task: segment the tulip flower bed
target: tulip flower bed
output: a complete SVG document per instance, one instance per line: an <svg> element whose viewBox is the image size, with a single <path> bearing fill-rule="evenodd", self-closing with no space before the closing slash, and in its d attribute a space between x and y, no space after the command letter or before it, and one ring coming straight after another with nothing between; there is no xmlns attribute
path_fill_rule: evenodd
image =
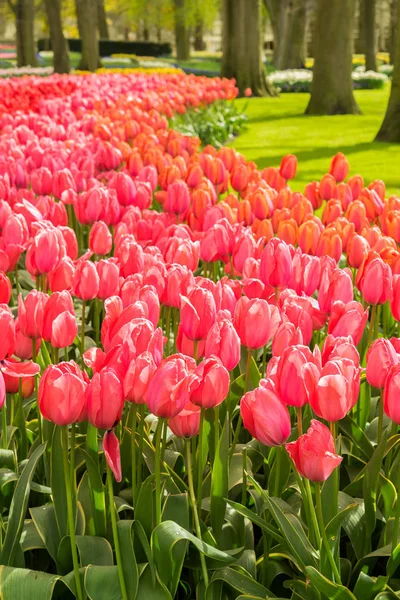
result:
<svg viewBox="0 0 400 600"><path fill-rule="evenodd" d="M295 176L298 161L291 154L283 157L280 167L261 170L231 148L200 147L200 140L169 129L167 117L237 95L233 82L182 75L106 75L0 81L0 362L1 450L0 593L4 600L88 599L92 600L219 599L389 600L399 598L400 368L400 198L387 198L383 181L364 182L358 174L348 178L348 159L338 153L320 182L310 182L302 193L290 191L289 181Z"/></svg>

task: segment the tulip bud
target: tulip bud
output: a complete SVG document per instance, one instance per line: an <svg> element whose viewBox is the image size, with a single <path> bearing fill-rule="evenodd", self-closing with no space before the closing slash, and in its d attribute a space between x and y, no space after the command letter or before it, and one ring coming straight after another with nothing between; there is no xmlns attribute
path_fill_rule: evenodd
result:
<svg viewBox="0 0 400 600"><path fill-rule="evenodd" d="M294 442L286 444L286 448L298 471L304 477L315 482L323 482L330 476L333 471L342 461L342 457L335 454L335 447L332 435L327 427L319 421L313 419L307 432L301 436Z"/></svg>
<svg viewBox="0 0 400 600"><path fill-rule="evenodd" d="M373 387L381 389L385 386L385 381L392 366L397 364L400 362L400 358L390 341L384 338L379 338L372 343L368 350L366 359L366 375L368 383Z"/></svg>
<svg viewBox="0 0 400 600"><path fill-rule="evenodd" d="M85 398L85 392L87 384L87 377L80 369L74 361L60 363L57 365L50 365L44 372L40 379L39 384L38 402L40 411L44 418L60 426L64 426L74 423L80 419L85 410L86 401Z"/></svg>
<svg viewBox="0 0 400 600"><path fill-rule="evenodd" d="M332 159L330 166L329 172L339 184L341 182L347 177L349 170L349 164L347 159L343 153L339 152L339 153L335 155Z"/></svg>
<svg viewBox="0 0 400 600"><path fill-rule="evenodd" d="M244 427L248 430L253 437L266 446L277 446L285 442L289 436L291 431L291 427L290 416L287 408L274 392L264 387L259 387L252 391L246 393L241 400L240 405L240 410L243 420Z"/></svg>
<svg viewBox="0 0 400 600"><path fill-rule="evenodd" d="M280 174L285 180L289 180L294 178L296 174L297 170L297 157L293 155L289 154L283 157L280 166L279 170Z"/></svg>

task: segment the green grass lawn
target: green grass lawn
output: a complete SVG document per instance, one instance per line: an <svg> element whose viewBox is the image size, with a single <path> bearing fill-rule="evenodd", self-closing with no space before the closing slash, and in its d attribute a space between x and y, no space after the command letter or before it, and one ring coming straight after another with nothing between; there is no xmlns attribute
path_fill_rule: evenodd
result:
<svg viewBox="0 0 400 600"><path fill-rule="evenodd" d="M311 117L303 116L309 98L309 94L283 94L278 98L266 98L240 99L236 101L238 106L244 108L249 118L248 129L230 144L249 160L254 160L260 169L270 166L278 166L283 155L290 153L296 154L299 161L298 174L291 184L292 189L302 191L308 182L320 178L328 170L331 157L340 150L346 155L350 163L350 174L360 173L367 182L377 179L383 179L390 193L400 194L400 145L372 142L382 121L386 108L390 86L386 86L384 90L362 90L354 93L362 111L362 115Z"/></svg>

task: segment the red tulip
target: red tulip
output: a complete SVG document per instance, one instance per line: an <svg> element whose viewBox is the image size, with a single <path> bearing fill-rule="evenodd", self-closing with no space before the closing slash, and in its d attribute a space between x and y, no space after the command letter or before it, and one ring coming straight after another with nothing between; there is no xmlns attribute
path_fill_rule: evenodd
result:
<svg viewBox="0 0 400 600"><path fill-rule="evenodd" d="M57 365L50 365L44 372L39 381L39 389L38 402L40 411L44 418L60 426L69 425L79 420L85 411L86 404L85 393L87 382L87 376L82 372L74 361L60 363Z"/></svg>
<svg viewBox="0 0 400 600"><path fill-rule="evenodd" d="M44 307L43 317L43 321L41 329L41 335L46 341L59 348L71 345L77 333L77 324L74 314L74 310L72 298L67 290L62 292L56 292L51 295Z"/></svg>
<svg viewBox="0 0 400 600"><path fill-rule="evenodd" d="M270 286L278 288L286 287L291 279L292 273L292 258L289 247L285 242L277 238L272 238L267 244L261 256L260 273L260 278L263 283Z"/></svg>
<svg viewBox="0 0 400 600"><path fill-rule="evenodd" d="M301 407L307 403L314 392L320 374L320 370L316 363L318 362L307 346L290 346L284 350L279 360L276 374L277 392L283 402L292 406Z"/></svg>
<svg viewBox="0 0 400 600"><path fill-rule="evenodd" d="M227 319L218 318L217 314L217 320L208 332L205 345L205 354L206 358L210 358L212 355L218 357L226 369L229 371L233 370L239 363L240 359L240 339L231 321Z"/></svg>
<svg viewBox="0 0 400 600"><path fill-rule="evenodd" d="M119 272L119 268L115 260L111 258L107 260L100 260L96 265L97 270L99 277L99 284L98 299L104 300L117 294L119 289L119 281L120 277Z"/></svg>
<svg viewBox="0 0 400 600"><path fill-rule="evenodd" d="M347 249L347 260L349 265L354 268L359 268L368 254L370 250L370 246L367 240L362 236L357 234L353 234L350 238L348 242Z"/></svg>
<svg viewBox="0 0 400 600"><path fill-rule="evenodd" d="M343 181L347 177L349 170L349 164L347 159L344 154L339 152L339 153L335 155L332 159L330 166L329 172L334 178L338 183Z"/></svg>
<svg viewBox="0 0 400 600"><path fill-rule="evenodd" d="M92 300L98 296L100 279L94 263L88 260L83 260L78 263L75 273L73 285L75 296L85 301Z"/></svg>
<svg viewBox="0 0 400 600"><path fill-rule="evenodd" d="M301 329L289 321L284 321L278 328L272 342L272 352L273 356L280 357L286 348L293 346L298 345L303 343L303 337Z"/></svg>
<svg viewBox="0 0 400 600"><path fill-rule="evenodd" d="M131 361L126 373L123 384L125 399L136 404L144 404L147 390L153 376L157 368L151 353L147 351L145 351Z"/></svg>
<svg viewBox="0 0 400 600"><path fill-rule="evenodd" d="M193 372L196 366L194 359L180 354L176 354L170 356L162 361L155 372L146 393L146 402L150 411L157 416L163 418L171 418L180 413L188 402L190 397L190 393L189 389L190 379L189 375Z"/></svg>
<svg viewBox="0 0 400 600"><path fill-rule="evenodd" d="M34 261L39 273L50 273L56 266L65 253L65 248L62 244L56 230L50 229L46 229L39 232L35 237L33 242L34 256Z"/></svg>
<svg viewBox="0 0 400 600"><path fill-rule="evenodd" d="M250 349L259 349L266 345L271 338L275 335L281 320L278 308L261 299L255 299L251 300L243 296L237 303L234 315L234 325L237 332L243 345Z"/></svg>
<svg viewBox="0 0 400 600"><path fill-rule="evenodd" d="M44 309L49 297L45 294L34 289L28 293L24 301L21 294L18 296L18 319L21 332L27 337L34 339L40 338L43 325L44 313Z"/></svg>
<svg viewBox="0 0 400 600"><path fill-rule="evenodd" d="M122 206L126 206L131 205L135 203L136 193L136 188L134 182L130 176L123 172L116 172L113 177L109 184L110 188L116 190L118 201Z"/></svg>
<svg viewBox="0 0 400 600"><path fill-rule="evenodd" d="M356 347L351 336L334 337L333 335L329 334L325 339L322 351L322 364L325 365L329 360L337 358L346 358L352 360L357 367L360 366L360 357Z"/></svg>
<svg viewBox="0 0 400 600"><path fill-rule="evenodd" d="M332 472L342 461L342 457L335 454L334 440L328 428L317 420L313 419L307 432L301 436L294 442L286 444L286 448L297 469L302 476L314 482L323 482L330 476Z"/></svg>
<svg viewBox="0 0 400 600"><path fill-rule="evenodd" d="M186 296L181 296L181 324L182 330L186 337L192 340L200 340L205 339L216 318L216 307L214 298L211 292L200 287L193 287Z"/></svg>
<svg viewBox="0 0 400 600"><path fill-rule="evenodd" d="M387 376L392 367L400 362L400 357L390 341L384 338L379 338L372 343L368 350L366 360L366 375L368 383L373 387L382 389L384 387Z"/></svg>
<svg viewBox="0 0 400 600"><path fill-rule="evenodd" d="M8 304L10 300L12 291L11 284L9 279L4 272L0 271L0 304Z"/></svg>
<svg viewBox="0 0 400 600"><path fill-rule="evenodd" d="M96 221L92 226L90 231L89 240L89 247L95 254L100 255L104 255L108 254L111 250L112 246L112 236L110 231L107 225L102 221Z"/></svg>
<svg viewBox="0 0 400 600"><path fill-rule="evenodd" d="M291 431L291 427L290 416L287 408L273 391L264 387L260 387L252 391L246 393L241 400L240 405L240 410L243 420L244 427L248 430L253 437L266 446L277 446L285 442L289 436Z"/></svg>
<svg viewBox="0 0 400 600"><path fill-rule="evenodd" d="M392 295L392 272L390 266L381 259L378 254L374 252L370 252L357 272L356 284L363 296L365 301L369 304L373 305L382 304L391 299Z"/></svg>
<svg viewBox="0 0 400 600"><path fill-rule="evenodd" d="M122 385L115 372L107 366L94 375L86 391L87 413L88 420L96 427L103 429L112 429L121 419L124 403L124 395Z"/></svg>
<svg viewBox="0 0 400 600"><path fill-rule="evenodd" d="M384 403L384 410L387 416L393 421L398 424L400 424L400 405L399 401L400 393L400 364L398 363L392 366L389 371L386 378L383 397Z"/></svg>
<svg viewBox="0 0 400 600"><path fill-rule="evenodd" d="M120 453L119 441L115 434L113 429L110 431L106 431L103 438L103 448L105 457L108 465L113 473L115 478L117 482L121 482L122 478L121 460Z"/></svg>
<svg viewBox="0 0 400 600"><path fill-rule="evenodd" d="M1 341L0 348L0 361L5 359L7 356L11 356L14 352L16 340L16 336L15 323L12 313L8 305L4 304L0 304L0 337Z"/></svg>
<svg viewBox="0 0 400 600"><path fill-rule="evenodd" d="M356 346L359 343L362 337L368 318L368 310L365 310L359 302L353 301L346 304L340 301L336 301L332 306L331 313L328 323L328 333L333 335L334 337L345 336L351 336Z"/></svg>
<svg viewBox="0 0 400 600"><path fill-rule="evenodd" d="M58 264L55 269L48 274L47 279L49 287L52 292L71 291L73 284L74 277L75 273L75 266L72 260L66 255Z"/></svg>
<svg viewBox="0 0 400 600"><path fill-rule="evenodd" d="M191 378L190 385L190 401L195 404L205 409L216 407L224 401L229 392L230 380L229 373L227 370L217 358L213 357L204 360L197 366Z"/></svg>
<svg viewBox="0 0 400 600"><path fill-rule="evenodd" d="M169 420L168 426L177 437L186 438L190 438L198 435L200 427L200 417L201 411L200 407L188 402L181 412Z"/></svg>
<svg viewBox="0 0 400 600"><path fill-rule="evenodd" d="M188 209L190 204L190 200L189 189L187 185L184 181L178 180L169 185L167 191L167 197L163 207L165 211L179 215L185 213Z"/></svg>
<svg viewBox="0 0 400 600"><path fill-rule="evenodd" d="M321 180L319 186L319 194L321 198L325 200L329 200L335 198L336 188L336 181L333 176L329 174L330 175L324 175Z"/></svg>
<svg viewBox="0 0 400 600"><path fill-rule="evenodd" d="M322 274L319 287L318 300L319 306L323 312L330 312L335 301L340 301L346 304L353 300L353 285L350 269L336 269L331 273L325 270Z"/></svg>
<svg viewBox="0 0 400 600"><path fill-rule="evenodd" d="M320 417L328 421L336 421L344 418L349 411L353 408L357 401L359 392L360 380L360 368L354 364L351 360L345 358L343 359L333 359L328 361L322 368L321 375L314 392L310 397L310 405L314 412Z"/></svg>
<svg viewBox="0 0 400 600"><path fill-rule="evenodd" d="M279 171L281 176L286 180L292 179L295 177L297 169L297 157L293 155L289 154L283 157L281 162Z"/></svg>
<svg viewBox="0 0 400 600"><path fill-rule="evenodd" d="M393 293L390 305L393 317L396 321L400 321L400 275L397 274L393 276Z"/></svg>

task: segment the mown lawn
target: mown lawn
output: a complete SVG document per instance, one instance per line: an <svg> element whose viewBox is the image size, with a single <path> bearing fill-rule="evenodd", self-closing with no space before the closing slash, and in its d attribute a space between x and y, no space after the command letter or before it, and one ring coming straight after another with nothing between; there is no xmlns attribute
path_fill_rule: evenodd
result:
<svg viewBox="0 0 400 600"><path fill-rule="evenodd" d="M373 141L383 119L390 89L389 84L384 90L363 90L356 92L356 97L363 114L358 116L306 117L304 111L309 98L309 94L283 94L278 98L266 98L240 99L236 101L239 107L244 108L249 118L248 129L232 142L232 146L245 155L247 159L255 161L259 168L279 165L282 155L289 153L296 154L299 160L298 174L291 185L294 190L303 190L306 183L321 177L328 169L331 157L338 151L344 152L350 161L350 174L360 173L367 182L380 178L386 183L389 193L400 194L400 145L377 143Z"/></svg>

